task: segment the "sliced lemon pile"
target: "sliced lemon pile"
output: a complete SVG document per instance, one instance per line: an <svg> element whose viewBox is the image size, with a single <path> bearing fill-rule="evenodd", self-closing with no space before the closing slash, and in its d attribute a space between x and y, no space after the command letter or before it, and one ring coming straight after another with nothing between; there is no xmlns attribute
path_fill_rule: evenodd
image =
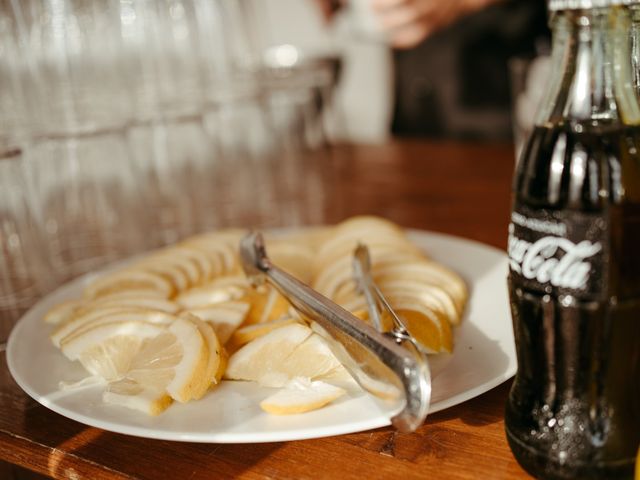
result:
<svg viewBox="0 0 640 480"><path fill-rule="evenodd" d="M344 389L321 381L311 381L305 378L296 378L288 383L285 387L265 399L260 403L260 407L265 411L272 414L281 415L297 414L306 412L320 408L342 396L346 393Z"/></svg>
<svg viewBox="0 0 640 480"><path fill-rule="evenodd" d="M125 313L102 316L98 322L79 328L61 341L60 347L63 354L71 360L78 360L88 372L109 382L104 398L105 402L122 405L156 415L175 400L183 403L201 398L216 380L221 359L221 348L212 327L197 318L189 316L173 317L169 324L147 323L140 316L130 320Z"/></svg>
<svg viewBox="0 0 640 480"><path fill-rule="evenodd" d="M337 393L327 382L344 380L349 375L331 352L321 336L311 330L281 294L269 285L253 288L241 269L237 246L245 230L225 230L191 237L174 245L151 252L123 267L96 278L86 286L82 298L65 301L49 310L44 319L51 327L51 340L68 359L81 362L90 374L107 382L103 401L154 414L160 413L174 401L185 402L199 399L222 379L252 381L266 386L284 388L262 406L265 411L282 414L306 411L328 404ZM353 279L352 254L357 245L362 242L369 247L374 279L398 314L402 316L411 334L431 353L451 352L453 348L453 331L461 321L468 295L464 281L454 272L428 258L396 224L377 217L353 217L335 226L267 235L267 251L275 264L349 310L364 321L368 321L366 304Z"/></svg>
<svg viewBox="0 0 640 480"><path fill-rule="evenodd" d="M153 291L167 298L172 298L194 287L202 285L218 277L239 272L240 268L236 252L237 236L226 233L210 234L192 238L171 246L149 253L126 268L110 273L91 283L85 290L85 297L96 298L116 292L129 291Z"/></svg>
<svg viewBox="0 0 640 480"><path fill-rule="evenodd" d="M420 342L426 351L433 354L453 351L453 333L452 328L460 324L468 296L466 284L455 272L430 259L409 240L403 230L388 221L373 217L356 217L340 224L328 235L316 258L316 269L312 283L313 287L345 308L362 316L367 307L353 277L352 254L359 242L369 246L371 258L371 269L374 280L397 314L403 317L410 333Z"/></svg>

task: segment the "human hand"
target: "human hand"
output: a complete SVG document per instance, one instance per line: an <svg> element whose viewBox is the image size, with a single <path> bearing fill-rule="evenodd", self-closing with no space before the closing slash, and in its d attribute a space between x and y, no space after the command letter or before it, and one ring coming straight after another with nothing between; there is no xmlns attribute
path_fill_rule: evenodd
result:
<svg viewBox="0 0 640 480"><path fill-rule="evenodd" d="M390 44L397 49L410 48L415 46L430 35L447 26L466 15L482 9L501 0L369 0L373 11Z"/></svg>
<svg viewBox="0 0 640 480"><path fill-rule="evenodd" d="M319 9L324 19L328 21L332 19L335 14L342 8L344 2L341 0L313 0Z"/></svg>
<svg viewBox="0 0 640 480"><path fill-rule="evenodd" d="M468 14L478 11L502 0L364 0L369 3L372 11L385 36L393 47L403 49L414 47L428 36L449 25ZM329 21L351 0L314 0L325 19Z"/></svg>

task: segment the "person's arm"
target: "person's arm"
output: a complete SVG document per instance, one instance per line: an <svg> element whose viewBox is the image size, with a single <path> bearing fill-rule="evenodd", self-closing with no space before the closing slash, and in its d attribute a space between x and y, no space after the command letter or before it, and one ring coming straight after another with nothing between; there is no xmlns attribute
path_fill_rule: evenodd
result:
<svg viewBox="0 0 640 480"><path fill-rule="evenodd" d="M369 0L372 9L387 35L390 45L396 48L410 48L415 46L430 35L451 24L462 17L505 0ZM329 20L348 0L315 0L324 16Z"/></svg>
<svg viewBox="0 0 640 480"><path fill-rule="evenodd" d="M396 48L410 48L415 46L430 35L450 25L460 18L483 9L491 5L498 3L504 0L371 0L371 5L388 37L391 45Z"/></svg>

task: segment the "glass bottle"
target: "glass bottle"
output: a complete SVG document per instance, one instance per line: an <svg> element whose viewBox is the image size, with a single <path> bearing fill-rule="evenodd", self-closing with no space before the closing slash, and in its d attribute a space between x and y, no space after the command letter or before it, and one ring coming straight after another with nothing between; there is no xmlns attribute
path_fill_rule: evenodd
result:
<svg viewBox="0 0 640 480"><path fill-rule="evenodd" d="M550 0L549 7L553 35L552 68L546 99L537 117L535 129L523 151L514 179L511 222L509 228L509 289L519 368L507 402L505 420L507 439L517 460L529 472L538 478L631 478L640 438L640 112L633 84L629 38L632 0Z"/></svg>

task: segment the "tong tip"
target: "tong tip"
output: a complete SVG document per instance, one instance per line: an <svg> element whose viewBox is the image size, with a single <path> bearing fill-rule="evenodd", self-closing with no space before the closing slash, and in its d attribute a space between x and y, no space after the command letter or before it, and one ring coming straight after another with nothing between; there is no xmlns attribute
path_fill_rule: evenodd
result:
<svg viewBox="0 0 640 480"><path fill-rule="evenodd" d="M262 283L265 272L270 268L271 264L267 255L263 237L260 232L251 231L240 240L239 251L243 268L248 278L253 282L257 284Z"/></svg>

